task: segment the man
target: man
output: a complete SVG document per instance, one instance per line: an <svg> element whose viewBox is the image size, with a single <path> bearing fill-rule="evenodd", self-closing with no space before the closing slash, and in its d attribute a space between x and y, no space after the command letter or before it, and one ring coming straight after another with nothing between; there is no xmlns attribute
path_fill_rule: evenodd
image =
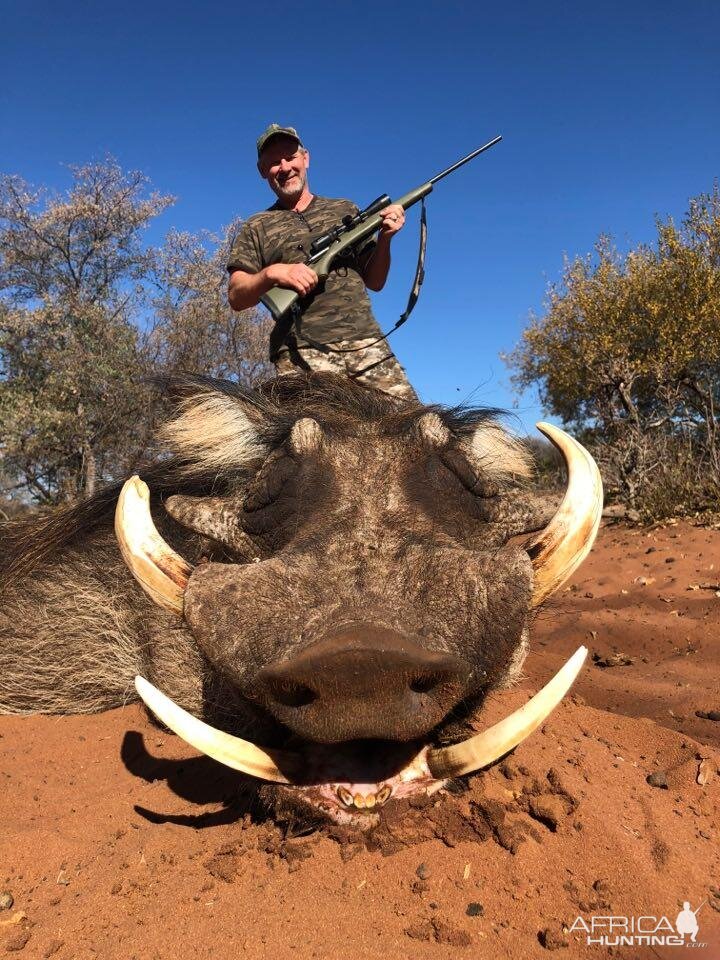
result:
<svg viewBox="0 0 720 960"><path fill-rule="evenodd" d="M395 203L382 210L382 224L376 241L371 238L357 255L351 254L337 258L325 283L320 285L317 274L304 262L313 239L341 221L344 215L357 213L358 208L348 201L317 196L310 192L307 174L310 158L295 128L270 124L257 141L258 169L277 197L276 204L246 220L233 246L228 268L230 274L228 300L233 309L240 310L256 305L264 293L276 286L290 288L301 294L299 319L294 324L283 316L270 337L270 356L279 374L302 370L327 370L344 373L362 384L401 399L417 400L416 394L385 340L378 340L382 333L373 316L365 287L377 292L383 288L389 271L391 238L405 225L404 209Z"/></svg>

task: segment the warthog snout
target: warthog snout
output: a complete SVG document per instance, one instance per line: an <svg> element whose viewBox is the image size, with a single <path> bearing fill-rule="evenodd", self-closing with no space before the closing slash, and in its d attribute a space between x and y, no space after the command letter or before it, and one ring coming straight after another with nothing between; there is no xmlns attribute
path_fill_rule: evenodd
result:
<svg viewBox="0 0 720 960"><path fill-rule="evenodd" d="M425 649L406 636L376 625L357 623L337 629L290 658L265 667L259 672L255 692L274 716L304 738L330 743L353 739L373 738L409 740L424 735L437 724L462 697L469 666L457 657Z"/></svg>

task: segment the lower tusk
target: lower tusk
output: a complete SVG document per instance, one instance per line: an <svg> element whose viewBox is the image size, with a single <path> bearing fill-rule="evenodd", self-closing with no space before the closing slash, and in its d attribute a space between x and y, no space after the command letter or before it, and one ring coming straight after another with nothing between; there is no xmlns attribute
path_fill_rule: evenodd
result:
<svg viewBox="0 0 720 960"><path fill-rule="evenodd" d="M587 648L582 645L551 680L529 701L511 715L485 731L461 743L429 751L427 758L427 764L432 775L437 778L448 778L471 773L488 765L503 756L520 743L540 726L565 696L581 669L587 654Z"/></svg>
<svg viewBox="0 0 720 960"><path fill-rule="evenodd" d="M152 600L165 609L183 615L184 592L193 567L171 548L162 538L155 527L150 512L148 486L137 476L133 476L124 485L118 499L115 516L115 531L123 558L135 578Z"/></svg>
<svg viewBox="0 0 720 960"><path fill-rule="evenodd" d="M289 771L298 766L299 760L295 754L279 751L266 751L249 742L214 728L184 710L142 677L136 675L135 682L136 690L149 709L168 727L189 744L208 756L229 767L257 778L273 782L289 784L293 782L282 773L280 767Z"/></svg>

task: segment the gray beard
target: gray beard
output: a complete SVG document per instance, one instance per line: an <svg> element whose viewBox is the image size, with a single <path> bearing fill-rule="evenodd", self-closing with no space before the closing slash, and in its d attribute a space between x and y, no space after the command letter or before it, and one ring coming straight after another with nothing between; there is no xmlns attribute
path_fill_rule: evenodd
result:
<svg viewBox="0 0 720 960"><path fill-rule="evenodd" d="M301 196L307 184L307 175L299 178L298 185L293 184L292 186L287 188L276 181L272 186L274 191L279 198L285 200L295 200Z"/></svg>

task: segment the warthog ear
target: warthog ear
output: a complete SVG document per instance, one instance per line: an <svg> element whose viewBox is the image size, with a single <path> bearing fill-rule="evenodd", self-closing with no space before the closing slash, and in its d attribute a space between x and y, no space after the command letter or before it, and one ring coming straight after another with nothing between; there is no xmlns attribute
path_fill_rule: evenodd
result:
<svg viewBox="0 0 720 960"><path fill-rule="evenodd" d="M532 474L532 459L525 444L513 437L495 422L486 420L477 425L471 435L456 436L435 412L425 414L417 420L416 429L419 436L427 448L436 450L444 464L456 475L467 489L477 496L485 498L497 498L504 487L516 487L519 481L527 480Z"/></svg>
<svg viewBox="0 0 720 960"><path fill-rule="evenodd" d="M214 471L228 469L232 470L246 464L261 460L270 450L261 436L261 422L256 412L251 417L250 408L239 399L208 388L181 400L179 414L160 429L160 438L169 444L176 455L192 464L194 470L198 467Z"/></svg>
<svg viewBox="0 0 720 960"><path fill-rule="evenodd" d="M242 528L239 521L242 505L237 499L226 499L219 497L195 497L180 495L173 495L164 502L164 506L169 515L180 524L197 533L221 544L244 558L251 559L258 555L258 549Z"/></svg>
<svg viewBox="0 0 720 960"><path fill-rule="evenodd" d="M486 421L479 424L470 438L461 442L461 447L470 462L486 480L501 486L531 479L533 473L533 465L532 456L524 443L510 434L495 422Z"/></svg>

